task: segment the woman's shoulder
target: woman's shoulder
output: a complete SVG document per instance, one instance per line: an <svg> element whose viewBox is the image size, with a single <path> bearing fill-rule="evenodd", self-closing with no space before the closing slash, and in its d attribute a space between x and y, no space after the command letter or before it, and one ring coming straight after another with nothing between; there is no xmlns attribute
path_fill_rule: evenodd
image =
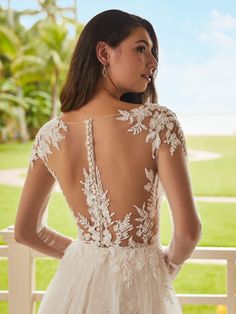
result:
<svg viewBox="0 0 236 314"><path fill-rule="evenodd" d="M177 116L174 110L170 107L165 105L161 105L160 103L150 103L150 106L153 106L154 110L154 111L156 114L160 114L169 116L173 116L173 117L177 118Z"/></svg>
<svg viewBox="0 0 236 314"><path fill-rule="evenodd" d="M60 118L60 116L58 115L53 118L50 119L43 124L42 125L39 129L36 135L36 137L39 137L43 135L50 135L53 131L55 134L55 129L59 131L60 129L64 129L62 130L67 131L67 127L66 126Z"/></svg>

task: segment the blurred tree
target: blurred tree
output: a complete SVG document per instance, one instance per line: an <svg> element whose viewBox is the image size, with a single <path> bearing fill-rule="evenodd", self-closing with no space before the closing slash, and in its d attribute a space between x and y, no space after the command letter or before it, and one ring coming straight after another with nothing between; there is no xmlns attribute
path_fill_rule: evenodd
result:
<svg viewBox="0 0 236 314"><path fill-rule="evenodd" d="M40 48L38 50L38 54L43 58L45 63L44 68L44 79L49 81L52 104L51 118L55 117L58 113L59 105L59 91L63 80L64 80L67 68L68 61L70 57L72 49L72 42L73 41L69 40L68 31L66 28L65 22L55 24L49 19L48 19L37 24L37 31L39 35L40 44Z"/></svg>
<svg viewBox="0 0 236 314"><path fill-rule="evenodd" d="M59 91L66 75L67 65L76 40L75 36L71 36L71 26L74 30L74 34L78 37L83 29L83 25L77 22L77 9L75 0L73 7L62 8L57 5L57 1L53 0L39 0L40 10L13 11L9 0L7 10L0 8L0 40L1 44L0 49L0 134L3 140L13 137L25 142L36 133L39 127L49 119L54 117L58 114L59 108ZM35 15L40 13L44 13L45 17L36 22L30 29L25 29L20 23L21 16L26 15ZM14 131L14 135L7 135L9 125L12 125L13 120L14 130L18 128L18 132ZM73 13L73 17L63 15L67 12Z"/></svg>
<svg viewBox="0 0 236 314"><path fill-rule="evenodd" d="M29 139L29 135L26 121L25 116L25 105L22 101L22 91L20 86L16 87L13 94L11 89L10 94L6 88L6 86L12 74L10 70L11 61L16 57L18 49L19 49L21 44L21 40L13 30L8 28L5 26L0 26L0 40L1 44L0 49L0 58L2 66L1 71L1 83L0 92L1 108L0 106L1 127L4 128L4 122L8 121L7 117L14 117L19 121L20 133L20 137L22 141L26 141ZM18 113L16 116L15 114L17 109ZM9 113L12 111L12 114ZM14 107L14 109L11 108Z"/></svg>
<svg viewBox="0 0 236 314"><path fill-rule="evenodd" d="M74 19L76 22L76 12L77 8L76 5L76 1L74 0L73 6L67 7L61 7L57 4L57 0L37 0L38 3L40 8L39 10L25 10L21 11L22 16L23 15L32 15L45 14L46 18L49 19L55 23L57 23L59 19L63 19L64 18L64 14L70 12L74 13Z"/></svg>

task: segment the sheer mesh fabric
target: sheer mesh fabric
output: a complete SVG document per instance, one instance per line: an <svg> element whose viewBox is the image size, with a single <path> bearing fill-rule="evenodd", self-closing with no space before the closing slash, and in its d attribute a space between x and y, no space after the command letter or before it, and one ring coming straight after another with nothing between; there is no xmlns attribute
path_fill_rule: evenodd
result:
<svg viewBox="0 0 236 314"><path fill-rule="evenodd" d="M15 226L16 239L25 243L46 254L60 258L73 239L69 238L50 228L44 218L47 206L55 180L59 184L78 226L78 232L80 239L86 243L94 243L99 247L135 247L146 246L154 243L160 244L159 216L163 192L165 193L170 205L173 222L172 239L166 251L169 261L180 265L190 256L200 237L200 221L191 195L191 187L187 170L187 152L183 132L175 114L168 108L153 103L147 103L128 110L120 110L115 114L73 122L63 120L60 115L43 125L36 136L32 149L29 168L20 201Z"/></svg>

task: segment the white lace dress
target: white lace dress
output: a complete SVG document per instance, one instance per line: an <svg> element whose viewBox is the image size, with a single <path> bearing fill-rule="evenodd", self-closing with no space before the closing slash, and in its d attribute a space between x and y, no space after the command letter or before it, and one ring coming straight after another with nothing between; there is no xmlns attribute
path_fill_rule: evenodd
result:
<svg viewBox="0 0 236 314"><path fill-rule="evenodd" d="M183 313L173 286L173 282L179 270L172 274L164 259L164 251L160 241L160 229L159 220L163 189L158 173L158 152L162 145L168 147L170 163L176 151L187 156L183 133L175 114L168 108L152 103L147 103L128 110L119 110L114 114L74 122L66 121L58 116L43 125L36 136L33 146L28 175L20 204L21 210L31 214L27 222L23 221L22 230L26 228L30 238L27 244L51 255L60 252L62 257L57 270L47 289L40 306L38 314L175 314ZM65 198L78 226L78 237L68 244L68 237L49 227L44 219L48 201L55 182L59 184ZM171 254L182 254L177 243Z"/></svg>

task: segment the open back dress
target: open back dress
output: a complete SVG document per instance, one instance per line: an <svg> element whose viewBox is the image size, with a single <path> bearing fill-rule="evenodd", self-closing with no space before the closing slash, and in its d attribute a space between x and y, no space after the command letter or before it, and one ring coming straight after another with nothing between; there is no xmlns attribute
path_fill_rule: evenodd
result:
<svg viewBox="0 0 236 314"><path fill-rule="evenodd" d="M164 191L157 169L158 153L162 144L168 147L170 161L178 148L187 156L184 135L176 116L169 108L148 102L127 110L118 109L116 113L77 121L64 121L61 116L57 116L46 123L40 128L33 143L27 177L21 198L22 216L25 211L22 231L31 243L35 243L35 247L49 255L60 253L61 257L56 272L47 289L39 308L38 314L178 314L183 312L173 287L174 278L170 273L164 258L164 250L160 241L160 208ZM56 181L60 187L78 227L78 237L68 244L69 238L48 226L45 217L49 199Z"/></svg>

